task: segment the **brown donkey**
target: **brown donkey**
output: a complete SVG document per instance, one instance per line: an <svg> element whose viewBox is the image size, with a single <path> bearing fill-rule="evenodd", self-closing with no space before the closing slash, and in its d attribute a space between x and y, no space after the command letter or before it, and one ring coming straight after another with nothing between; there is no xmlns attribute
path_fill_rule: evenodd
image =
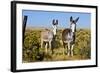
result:
<svg viewBox="0 0 100 73"><path fill-rule="evenodd" d="M74 21L71 15L70 20L70 28L67 28L63 30L62 35L62 39L64 48L63 51L63 55L65 53L64 50L66 47L66 43L67 45L67 55L69 56L73 56L73 49L75 42L75 36L76 28L76 24L79 19L79 17L76 19Z"/></svg>

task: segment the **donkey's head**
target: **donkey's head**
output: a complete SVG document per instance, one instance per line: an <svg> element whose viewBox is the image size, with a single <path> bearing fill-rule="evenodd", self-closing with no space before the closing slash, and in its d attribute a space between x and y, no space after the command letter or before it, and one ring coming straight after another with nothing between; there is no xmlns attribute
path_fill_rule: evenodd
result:
<svg viewBox="0 0 100 73"><path fill-rule="evenodd" d="M79 19L79 17L74 20L73 19L71 15L70 20L70 30L71 28L72 32L76 32L76 24Z"/></svg>
<svg viewBox="0 0 100 73"><path fill-rule="evenodd" d="M53 29L53 33L55 36L57 31L55 30L57 30L58 20L53 19L52 23L53 27L52 25Z"/></svg>

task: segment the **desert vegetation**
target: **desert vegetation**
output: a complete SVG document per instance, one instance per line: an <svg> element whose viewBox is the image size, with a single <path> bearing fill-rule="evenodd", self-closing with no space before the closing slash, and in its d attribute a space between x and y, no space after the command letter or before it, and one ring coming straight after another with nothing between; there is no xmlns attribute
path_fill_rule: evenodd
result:
<svg viewBox="0 0 100 73"><path fill-rule="evenodd" d="M55 48L54 47L53 52L52 54L52 50L48 48L48 52L49 53L45 54L45 49L43 48L41 48L41 38L40 40L41 36L41 31L44 29L34 29L30 28L32 29L26 29L25 33L25 37L23 47L23 62L26 63L31 62L46 61L59 61L64 60L62 61L67 60L65 61L70 60L83 60L90 59L91 57L91 48L92 50L91 45L91 34L90 29L84 29L86 28L82 29L77 29L76 34L76 38L74 48L74 56L72 57L67 56L67 54L63 54L63 50L62 37L62 33L63 29L58 29L57 32L57 36L54 43L53 44ZM65 49L65 52L67 52L67 49Z"/></svg>

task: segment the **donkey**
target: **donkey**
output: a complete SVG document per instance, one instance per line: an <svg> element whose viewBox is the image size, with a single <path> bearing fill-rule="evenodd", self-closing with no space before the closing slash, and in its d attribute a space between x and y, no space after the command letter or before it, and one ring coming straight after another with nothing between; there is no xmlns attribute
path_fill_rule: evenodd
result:
<svg viewBox="0 0 100 73"><path fill-rule="evenodd" d="M54 40L56 35L57 31L58 20L53 19L52 24L53 30L45 29L45 30L41 32L41 48L45 48L45 53L47 53L48 45L51 50L52 47L51 42ZM44 45L45 42L45 47L43 47Z"/></svg>
<svg viewBox="0 0 100 73"><path fill-rule="evenodd" d="M70 20L70 28L67 28L63 30L62 35L62 40L64 48L63 51L63 55L65 52L64 51L66 47L66 43L67 45L67 55L69 56L73 56L74 50L73 49L75 42L75 36L76 28L76 24L79 19L79 17L74 20L73 19L71 15Z"/></svg>

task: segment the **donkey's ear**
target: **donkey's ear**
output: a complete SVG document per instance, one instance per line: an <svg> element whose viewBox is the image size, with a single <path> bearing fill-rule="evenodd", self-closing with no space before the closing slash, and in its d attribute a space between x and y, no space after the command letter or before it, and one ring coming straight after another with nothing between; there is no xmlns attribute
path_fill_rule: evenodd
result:
<svg viewBox="0 0 100 73"><path fill-rule="evenodd" d="M79 16L75 21L76 23L79 19Z"/></svg>
<svg viewBox="0 0 100 73"><path fill-rule="evenodd" d="M58 20L56 20L56 24L58 25Z"/></svg>
<svg viewBox="0 0 100 73"><path fill-rule="evenodd" d="M55 22L55 19L53 19L52 23L54 26Z"/></svg>
<svg viewBox="0 0 100 73"><path fill-rule="evenodd" d="M71 15L70 20L71 22L73 19Z"/></svg>

